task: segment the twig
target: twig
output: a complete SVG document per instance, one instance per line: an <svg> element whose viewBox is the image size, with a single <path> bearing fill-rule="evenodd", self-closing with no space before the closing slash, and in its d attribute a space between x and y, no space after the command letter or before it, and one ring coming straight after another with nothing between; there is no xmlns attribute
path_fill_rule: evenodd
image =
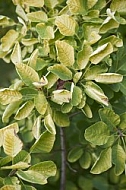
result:
<svg viewBox="0 0 126 190"><path fill-rule="evenodd" d="M62 127L60 127L60 135L61 149L61 177L60 186L60 190L65 190L66 186L66 152L65 137L64 128Z"/></svg>

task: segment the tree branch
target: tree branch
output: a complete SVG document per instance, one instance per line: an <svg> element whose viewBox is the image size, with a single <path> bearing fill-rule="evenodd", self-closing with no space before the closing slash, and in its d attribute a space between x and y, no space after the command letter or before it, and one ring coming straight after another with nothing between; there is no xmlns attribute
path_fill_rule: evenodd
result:
<svg viewBox="0 0 126 190"><path fill-rule="evenodd" d="M66 186L66 150L65 137L64 128L62 127L60 127L60 135L61 149L61 177L60 186L60 190L65 190Z"/></svg>

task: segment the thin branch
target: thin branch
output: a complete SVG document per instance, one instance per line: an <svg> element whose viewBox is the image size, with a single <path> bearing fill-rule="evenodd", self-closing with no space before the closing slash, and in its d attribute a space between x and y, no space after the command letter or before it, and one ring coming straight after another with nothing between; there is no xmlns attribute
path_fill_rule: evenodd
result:
<svg viewBox="0 0 126 190"><path fill-rule="evenodd" d="M60 135L61 149L61 177L60 186L60 190L65 190L66 186L66 152L65 137L64 128L62 127L60 127Z"/></svg>

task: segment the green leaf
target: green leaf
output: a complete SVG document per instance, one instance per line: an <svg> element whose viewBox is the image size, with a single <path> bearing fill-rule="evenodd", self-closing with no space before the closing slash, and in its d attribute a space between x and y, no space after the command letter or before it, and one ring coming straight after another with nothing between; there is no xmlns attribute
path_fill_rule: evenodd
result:
<svg viewBox="0 0 126 190"><path fill-rule="evenodd" d="M32 128L32 132L34 137L36 138L34 139L38 139L41 134L41 122L42 116L41 115L39 116L35 119L34 124Z"/></svg>
<svg viewBox="0 0 126 190"><path fill-rule="evenodd" d="M62 127L66 127L70 125L70 123L68 115L60 112L61 111L54 111L53 115L54 113L53 117L54 121L55 122L57 126Z"/></svg>
<svg viewBox="0 0 126 190"><path fill-rule="evenodd" d="M58 3L59 5L59 1L57 0L52 0L54 1L50 0L46 0L45 3L45 4L48 8L53 9Z"/></svg>
<svg viewBox="0 0 126 190"><path fill-rule="evenodd" d="M125 129L126 127L126 111L124 114L123 112L120 116L120 121L119 128L121 129Z"/></svg>
<svg viewBox="0 0 126 190"><path fill-rule="evenodd" d="M118 176L122 174L125 168L125 166L126 156L124 151L122 147L118 144L112 147L112 161L115 166L114 171L115 169L115 174Z"/></svg>
<svg viewBox="0 0 126 190"><path fill-rule="evenodd" d="M55 23L59 30L62 35L67 36L73 36L75 34L76 22L74 18L68 15L64 14L60 16L57 16L55 22Z"/></svg>
<svg viewBox="0 0 126 190"><path fill-rule="evenodd" d="M63 89L59 90L56 90L52 92L53 96L52 94L51 100L56 103L62 105L64 103L69 103L72 97L71 96L71 92L67 90L63 90L65 89L61 90Z"/></svg>
<svg viewBox="0 0 126 190"><path fill-rule="evenodd" d="M106 171L110 168L112 167L111 158L111 152L112 152L111 148L111 147L104 150L100 153L100 155L95 162L91 169L91 173L94 174L99 174Z"/></svg>
<svg viewBox="0 0 126 190"><path fill-rule="evenodd" d="M121 74L111 73L101 73L103 74L99 74L95 77L95 81L101 83L108 84L112 84L121 82L123 80L123 76Z"/></svg>
<svg viewBox="0 0 126 190"><path fill-rule="evenodd" d="M83 77L84 77L85 80L94 80L95 79L97 75L102 73L107 72L108 69L106 65L96 65L94 66L93 66L87 69Z"/></svg>
<svg viewBox="0 0 126 190"><path fill-rule="evenodd" d="M25 26L24 20L25 22L28 22L28 19L27 16L24 10L20 4L19 4L16 6L16 11L15 11L19 17L19 22L21 20L21 23L23 23L24 26L25 26L25 31L26 31L26 26ZM23 18L21 19L21 18ZM22 19L24 19L22 20Z"/></svg>
<svg viewBox="0 0 126 190"><path fill-rule="evenodd" d="M36 0L38 1L34 0L22 0L22 4L24 5L36 7L43 7L44 3L44 0Z"/></svg>
<svg viewBox="0 0 126 190"><path fill-rule="evenodd" d="M28 19L32 22L47 22L48 18L46 13L42 11L36 11L34 12L28 13L27 15Z"/></svg>
<svg viewBox="0 0 126 190"><path fill-rule="evenodd" d="M79 147L76 147L74 148L69 152L68 157L68 161L72 163L78 161L76 160L80 160L78 159L82 156L83 152L83 149Z"/></svg>
<svg viewBox="0 0 126 190"><path fill-rule="evenodd" d="M1 167L7 164L12 161L12 157L11 156L7 156L5 157L0 159L0 167Z"/></svg>
<svg viewBox="0 0 126 190"><path fill-rule="evenodd" d="M86 9L87 9L85 1L81 0L67 0L67 4L71 13L74 14L81 14L85 15L87 11Z"/></svg>
<svg viewBox="0 0 126 190"><path fill-rule="evenodd" d="M56 75L62 80L66 81L67 80L71 80L72 78L72 72L65 66L61 64L55 64L54 66L50 66L48 69L48 71L49 71Z"/></svg>
<svg viewBox="0 0 126 190"><path fill-rule="evenodd" d="M107 124L107 125L110 129L114 129L115 127L119 125L120 121L120 119L119 115L115 114L116 113L112 110L108 108L104 108L99 110L99 115L102 121Z"/></svg>
<svg viewBox="0 0 126 190"><path fill-rule="evenodd" d="M114 29L119 27L119 23L115 20L108 16L106 19L105 21L104 19L104 21L100 28L100 33L103 34L108 32L109 30Z"/></svg>
<svg viewBox="0 0 126 190"><path fill-rule="evenodd" d="M87 103L85 105L85 101L84 100L84 105L82 111L88 118L92 118L93 117L91 109Z"/></svg>
<svg viewBox="0 0 126 190"><path fill-rule="evenodd" d="M26 85L31 86L33 86L33 82L38 82L39 80L39 75L38 74L34 69L27 65L22 63L18 64L16 64L16 69L20 77Z"/></svg>
<svg viewBox="0 0 126 190"><path fill-rule="evenodd" d="M125 76L123 80L120 84L120 90L125 96L126 94L126 78Z"/></svg>
<svg viewBox="0 0 126 190"><path fill-rule="evenodd" d="M17 172L18 177L19 177L24 180L32 183L42 184L42 185L47 183L47 178L55 175L56 173L56 168L55 164L51 161L44 161L46 162L41 162L37 164L30 167L29 170L25 171L21 171L21 170Z"/></svg>
<svg viewBox="0 0 126 190"><path fill-rule="evenodd" d="M99 1L97 0L88 0L87 3L88 9L90 9Z"/></svg>
<svg viewBox="0 0 126 190"><path fill-rule="evenodd" d="M72 94L71 104L74 106L76 106L81 102L82 96L83 96L82 91L80 87L74 85L71 90Z"/></svg>
<svg viewBox="0 0 126 190"><path fill-rule="evenodd" d="M3 190L20 190L20 188L16 189L18 188L13 185L5 185L0 189Z"/></svg>
<svg viewBox="0 0 126 190"><path fill-rule="evenodd" d="M2 116L2 121L3 123L7 123L9 120L10 116L14 113L15 113L15 112L18 108L22 101L15 101L17 102L13 102L8 105L5 109Z"/></svg>
<svg viewBox="0 0 126 190"><path fill-rule="evenodd" d="M48 73L47 77L46 75L48 81L47 88L48 89L49 89L54 86L54 84L58 81L59 77L56 75L52 73Z"/></svg>
<svg viewBox="0 0 126 190"><path fill-rule="evenodd" d="M85 93L91 98L95 100L100 103L104 104L104 105L108 106L108 99L106 95L105 97L105 95L101 88L93 82L89 81L88 83L87 81L85 86L84 84L85 89Z"/></svg>
<svg viewBox="0 0 126 190"><path fill-rule="evenodd" d="M73 106L72 107L71 103L66 103L62 105L61 109L62 113L68 113L72 110Z"/></svg>
<svg viewBox="0 0 126 190"><path fill-rule="evenodd" d="M83 28L84 36L86 41L91 45L97 42L101 37L99 34L99 30L100 26L99 24L94 24L90 23L92 24L86 23L84 23Z"/></svg>
<svg viewBox="0 0 126 190"><path fill-rule="evenodd" d="M25 46L31 46L39 42L37 38L29 38L31 39L26 38L22 38L21 41L21 43Z"/></svg>
<svg viewBox="0 0 126 190"><path fill-rule="evenodd" d="M23 62L22 61L21 48L19 42L16 42L11 55L11 61L15 64Z"/></svg>
<svg viewBox="0 0 126 190"><path fill-rule="evenodd" d="M126 1L124 0L119 1L121 0L113 0L111 3L110 8L113 10L111 11L116 11L120 13L122 16L124 14L125 16L126 12Z"/></svg>
<svg viewBox="0 0 126 190"><path fill-rule="evenodd" d="M18 110L15 116L15 119L18 120L24 119L28 117L32 111L34 107L34 103L31 101L27 101L29 102L25 102Z"/></svg>
<svg viewBox="0 0 126 190"><path fill-rule="evenodd" d="M38 34L39 34L40 38L45 39L53 39L54 37L53 27L49 26L48 26L44 23L40 23L36 25L36 29Z"/></svg>
<svg viewBox="0 0 126 190"><path fill-rule="evenodd" d="M80 166L84 169L88 169L90 166L92 162L92 158L90 153L86 151L85 153L84 151L84 153L79 160Z"/></svg>
<svg viewBox="0 0 126 190"><path fill-rule="evenodd" d="M0 146L4 145L3 144L4 139L4 135L5 131L9 129L13 129L16 133L19 131L18 123L13 123L5 127L0 129Z"/></svg>
<svg viewBox="0 0 126 190"><path fill-rule="evenodd" d="M29 59L28 64L29 66L36 70L36 67L38 55L38 49L35 49L31 55Z"/></svg>
<svg viewBox="0 0 126 190"><path fill-rule="evenodd" d="M91 190L93 190L94 184L93 185L93 181L90 177L89 179L87 175L87 177L84 177L80 175L78 180L78 184L81 189L84 190L88 190L86 189Z"/></svg>
<svg viewBox="0 0 126 190"><path fill-rule="evenodd" d="M48 103L44 94L43 91L39 91L37 95L35 96L34 101L35 106L38 112L42 115L44 115L47 109L47 107Z"/></svg>
<svg viewBox="0 0 126 190"><path fill-rule="evenodd" d="M13 159L13 164L16 164L22 161L28 163L32 162L31 161L31 157L29 153L24 150L21 150Z"/></svg>
<svg viewBox="0 0 126 190"><path fill-rule="evenodd" d="M2 47L2 51L9 51L12 46L13 46L19 35L20 34L16 31L12 29L13 30L9 30L6 34L6 35L1 38Z"/></svg>
<svg viewBox="0 0 126 190"><path fill-rule="evenodd" d="M94 64L97 64L103 60L106 56L110 55L113 51L113 47L111 43L107 43L103 45L98 47L91 55L90 57L90 61Z"/></svg>
<svg viewBox="0 0 126 190"><path fill-rule="evenodd" d="M16 102L22 99L22 97L21 93L15 90L12 90L8 88L3 88L5 89L0 89L0 103L4 105L6 105L13 102Z"/></svg>
<svg viewBox="0 0 126 190"><path fill-rule="evenodd" d="M77 63L78 69L82 70L83 69L86 67L89 61L90 56L92 52L93 51L91 46L87 44L84 45L82 50L78 52L77 59Z"/></svg>
<svg viewBox="0 0 126 190"><path fill-rule="evenodd" d="M21 162L14 164L10 166L4 166L0 168L3 170L10 169L14 170L21 169L25 169L29 167L30 165L28 163L24 162Z"/></svg>
<svg viewBox="0 0 126 190"><path fill-rule="evenodd" d="M57 51L58 59L63 65L68 66L69 66L69 67L73 65L75 60L74 59L74 48L70 45L64 41L56 41L55 43Z"/></svg>
<svg viewBox="0 0 126 190"><path fill-rule="evenodd" d="M98 122L92 125L85 130L85 134L84 135L86 140L96 145L101 145L105 144L108 140L110 135L110 133L109 129L105 123L101 121Z"/></svg>
<svg viewBox="0 0 126 190"><path fill-rule="evenodd" d="M14 157L22 150L22 146L23 146L22 142L17 135L14 130L15 129L7 129L4 133L4 140L3 144L4 152L8 155L12 157Z"/></svg>
<svg viewBox="0 0 126 190"><path fill-rule="evenodd" d="M44 125L46 128L49 133L50 131L50 133L55 135L56 133L55 125L52 118L50 114L49 113L46 117L45 115L44 121Z"/></svg>
<svg viewBox="0 0 126 190"><path fill-rule="evenodd" d="M55 139L55 135L52 134L47 131L46 131L41 134L41 135L32 146L30 149L30 152L33 153L42 153L42 152L46 153L50 152L53 147Z"/></svg>

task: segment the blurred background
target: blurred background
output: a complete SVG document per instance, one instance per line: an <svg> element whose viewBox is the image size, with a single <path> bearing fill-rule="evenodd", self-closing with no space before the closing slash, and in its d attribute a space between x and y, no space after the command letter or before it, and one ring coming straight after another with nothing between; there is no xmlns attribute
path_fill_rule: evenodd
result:
<svg viewBox="0 0 126 190"><path fill-rule="evenodd" d="M3 87L8 87L9 83L10 85L11 79L12 81L15 77L15 73L16 74L14 69L14 65L11 63L5 63L1 58L0 60L0 88ZM12 0L0 0L0 15L8 16L9 17L15 20L16 19L15 10L15 6L13 5ZM9 27L5 27L5 28L0 27L0 38L5 35L5 34L9 29Z"/></svg>

